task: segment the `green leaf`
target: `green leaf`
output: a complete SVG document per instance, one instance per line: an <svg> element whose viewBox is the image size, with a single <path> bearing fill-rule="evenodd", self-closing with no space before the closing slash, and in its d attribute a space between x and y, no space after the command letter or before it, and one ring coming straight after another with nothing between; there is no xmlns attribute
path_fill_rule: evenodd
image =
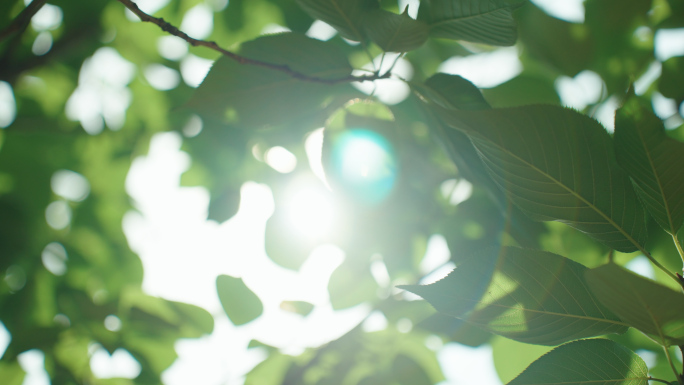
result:
<svg viewBox="0 0 684 385"><path fill-rule="evenodd" d="M681 86L684 82L684 56L671 57L662 64L662 74L658 82L658 90L666 97L673 98L679 102L684 101L684 90Z"/></svg>
<svg viewBox="0 0 684 385"><path fill-rule="evenodd" d="M311 16L329 24L339 31L340 35L348 39L356 41L362 41L365 37L365 32L361 23L365 13L370 10L378 8L377 3L366 0L297 0L298 5Z"/></svg>
<svg viewBox="0 0 684 385"><path fill-rule="evenodd" d="M616 112L614 141L618 163L623 167L636 183L637 191L649 212L662 227L671 234L676 234L684 221L684 143L670 138L666 135L662 121L650 111L649 107L643 106L637 98L633 96Z"/></svg>
<svg viewBox="0 0 684 385"><path fill-rule="evenodd" d="M254 320L262 314L263 310L263 305L259 297L255 294L246 286L241 278L237 278L226 275L219 275L216 282L218 295L223 308L228 317L234 325L242 325Z"/></svg>
<svg viewBox="0 0 684 385"><path fill-rule="evenodd" d="M522 107L481 111L461 111L436 108L446 123L468 135L495 181L525 213L535 220L563 222L595 238L610 247L622 252L630 252L642 249L647 236L644 211L625 172L617 165L610 136L598 122L574 110L548 105L531 105Z"/></svg>
<svg viewBox="0 0 684 385"><path fill-rule="evenodd" d="M600 303L591 292L584 279L585 267L573 261L558 255L538 250L529 250L512 247L492 248L467 260L445 278L433 284L424 286L404 286L403 288L421 296L430 302L438 311L475 324L489 331L521 342L545 345L554 345L575 339L613 333L622 333L627 329L627 325Z"/></svg>
<svg viewBox="0 0 684 385"><path fill-rule="evenodd" d="M11 362L0 362L0 377L5 385L22 385L26 374L16 360Z"/></svg>
<svg viewBox="0 0 684 385"><path fill-rule="evenodd" d="M517 37L516 24L511 12L519 5L509 4L502 0L433 0L429 2L422 2L421 6L425 5L427 9L427 15L431 28L431 35L435 37L467 41L502 46L509 46L514 45Z"/></svg>
<svg viewBox="0 0 684 385"><path fill-rule="evenodd" d="M377 9L366 14L363 23L363 28L370 39L385 51L396 52L406 52L417 49L424 44L427 40L430 30L427 24L422 21L411 18L406 11L400 15L380 9Z"/></svg>
<svg viewBox="0 0 684 385"><path fill-rule="evenodd" d="M325 106L326 98L343 87L298 79L284 72L255 65L243 64L224 56L216 61L205 79L193 95L187 105L201 113L223 118L230 116L249 128L267 125L276 125L311 113ZM286 33L264 36L243 44L240 53L244 57L272 64L285 66L294 71L314 77L325 79L335 79L351 75L352 69L345 56L333 42L322 42L297 33Z"/></svg>
<svg viewBox="0 0 684 385"><path fill-rule="evenodd" d="M664 346L684 344L684 294L633 273L615 264L608 264L586 272L587 282L598 299L628 324L651 336L654 340Z"/></svg>
<svg viewBox="0 0 684 385"><path fill-rule="evenodd" d="M641 357L623 346L609 340L601 339L591 339L571 342L557 347L534 362L522 373L507 385L573 385L598 384L631 385L648 385L648 369Z"/></svg>
<svg viewBox="0 0 684 385"><path fill-rule="evenodd" d="M445 108L453 108L465 110L480 110L489 109L490 107L479 89L469 81L458 75L454 75L442 73L437 73L425 81L425 87L416 90L429 100Z"/></svg>

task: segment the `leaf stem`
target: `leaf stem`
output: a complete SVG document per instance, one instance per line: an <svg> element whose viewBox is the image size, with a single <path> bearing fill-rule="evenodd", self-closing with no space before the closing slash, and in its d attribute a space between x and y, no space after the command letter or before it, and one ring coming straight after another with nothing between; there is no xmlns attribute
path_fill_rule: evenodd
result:
<svg viewBox="0 0 684 385"><path fill-rule="evenodd" d="M138 16L144 22L149 22L157 25L164 31L184 40L193 46L203 46L218 52L242 64L258 66L285 73L293 78L304 81L327 84L333 84L355 82L371 81L380 79L389 78L389 73L383 74L375 73L372 75L366 75L360 76L350 75L338 78L325 78L308 75L304 73L296 71L286 65L270 63L245 57L227 50L221 47L215 42L196 39L189 36L185 33L163 19L154 17L144 12L131 0L117 0L132 12Z"/></svg>
<svg viewBox="0 0 684 385"><path fill-rule="evenodd" d="M654 258L643 248L639 245L639 250L656 266L659 268L679 284L684 290L684 281L683 281L673 273L661 264Z"/></svg>
<svg viewBox="0 0 684 385"><path fill-rule="evenodd" d="M677 237L676 233L671 233L672 238L676 248L684 264L684 249L683 249L678 237ZM684 266L682 270L684 271Z"/></svg>
<svg viewBox="0 0 684 385"><path fill-rule="evenodd" d="M47 0L34 0L20 12L10 25L0 32L0 42L11 35L16 32L20 34L25 30L33 16L44 6Z"/></svg>
<svg viewBox="0 0 684 385"><path fill-rule="evenodd" d="M670 382L665 380L660 379L649 376L648 379L648 381L654 381L659 382L670 385Z"/></svg>
<svg viewBox="0 0 684 385"><path fill-rule="evenodd" d="M664 351L669 364L677 379L679 385L684 385L684 380L681 375L676 369L669 351L669 347L663 346Z"/></svg>

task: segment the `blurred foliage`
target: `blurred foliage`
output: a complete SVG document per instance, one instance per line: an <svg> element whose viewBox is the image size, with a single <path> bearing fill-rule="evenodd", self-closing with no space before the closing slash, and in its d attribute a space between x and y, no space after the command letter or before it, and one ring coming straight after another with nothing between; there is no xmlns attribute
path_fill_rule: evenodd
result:
<svg viewBox="0 0 684 385"><path fill-rule="evenodd" d="M250 59L262 61L324 81L310 81L264 66L240 63L204 47L193 47L152 24L140 22L119 1L55 1L33 18L23 0L0 1L0 91L12 96L0 104L0 197L0 320L12 338L0 361L0 383L21 385L25 375L17 356L34 348L42 352L52 384L160 384L162 373L176 360L175 343L182 338L197 338L212 332L215 318L202 308L148 295L142 291L143 263L131 250L122 229L123 215L134 207L125 190L126 176L135 157L145 154L153 134L170 131L178 133L193 163L182 179L183 184L205 186L211 195L207 219L223 222L237 213L241 185L250 180L270 185L276 210L267 222L265 250L274 263L297 270L317 246L332 242L346 252L345 261L334 271L328 285L332 307L340 310L364 303L389 321L386 329L367 333L360 325L338 339L294 357L267 346L268 357L246 376L245 384L433 384L443 380L434 341L479 346L491 341L500 378L517 384L537 382L545 365L561 365L566 372L586 370L592 361L570 364L568 358L591 353L638 367L638 384L646 384L644 362L631 351L652 351L657 360L649 375L674 381L664 350L635 329L654 335L662 328L640 319L623 286L644 287L646 302L666 297L681 301L678 283L656 268L656 283L631 275L618 266L593 271L587 284L582 272L605 264L618 248L613 260L623 265L644 250L669 271L681 271L681 259L671 241L681 226L682 206L681 156L683 143L684 56L656 59L655 37L661 29L684 28L683 0L585 0L585 22L570 22L553 17L530 2L495 0L421 0L419 9L400 10L396 1L358 0L169 0L153 13L178 27L189 10L202 3L211 10L214 25L206 39ZM581 155L558 166L581 169L592 162L582 155L600 153L607 159L604 176L574 173L585 186L602 186L599 195L617 185L632 198L600 203L632 212L611 218L599 228L581 223L595 218L538 208L554 197L521 193L538 174L528 172L529 179L509 184L519 170L507 168L516 150L547 149L549 158L532 157L539 167L557 153ZM335 231L317 238L294 237L284 206L293 175L302 175L322 185L308 166L305 141L325 126L322 150L326 181L345 220L335 224ZM550 330L551 338L517 339L547 345L634 327L607 340L569 342L523 370L550 349L502 339L536 332L517 330L493 305L521 302L526 314L564 306L560 299L578 294L587 302L609 301L595 310L611 328L583 323L586 334ZM360 129L381 136L392 155L391 176L369 190L358 190L335 163L335 147L347 133ZM447 242L459 280L445 280L416 292L434 291L437 299L429 298L439 311L449 307L442 286L456 287L473 298L461 309L437 313L423 301L406 301L395 285L419 283L430 272L420 269L428 238L440 233ZM497 86L481 90L462 77L437 72L449 58L475 55L514 43L521 63L521 73ZM603 110L628 98L617 135L646 154L658 153L658 139L668 142L661 163L646 171L630 173L629 157L597 123L580 114L598 118ZM262 315L262 302L238 277L217 276L218 297L231 321L238 326ZM394 58L413 73L391 75L411 88L409 96L395 104L383 103L381 93L368 95L350 84L349 75L383 77ZM142 367L136 379L99 379L88 364L97 345L110 353L125 348ZM577 112L561 109L560 82L574 81L589 70L601 78L599 96ZM264 154L276 145L286 148L300 160L292 174L283 174L266 165ZM554 149L551 129L571 121L567 133L590 132L586 148L571 139ZM304 36L317 18L336 28L338 33L324 42ZM652 319L663 319L678 327L684 320L681 310L664 303ZM307 318L317 306L304 301L283 301L280 308ZM199 87L189 62L216 61ZM644 199L647 208L676 214L664 233L658 226L669 219L661 212L642 224ZM653 105L665 96L680 112L656 117ZM603 236L616 221L635 242ZM648 191L653 175L671 178L669 189ZM512 134L494 139L504 128L529 130L520 142ZM614 381L627 370L620 365L595 381ZM380 282L371 270L380 263L386 268L390 282ZM521 324L555 328L548 320L528 317ZM157 83L149 73L162 67L171 83ZM471 194L454 201L458 185L473 185ZM668 330L660 342L681 341L681 335ZM564 279L553 275L537 281L551 264ZM499 287L498 296L478 302L485 291ZM643 128L651 142L626 135ZM370 191L387 191L381 198L364 200ZM639 83L654 64L662 71ZM265 34L275 26L287 28L291 33ZM545 288L551 297L534 302ZM560 287L571 280L576 293ZM637 183L638 201L627 175ZM518 263L529 264L530 270L512 268ZM384 52L405 52L401 59ZM539 223L529 218L564 221ZM627 92L636 80L638 92ZM517 297L524 288L533 294Z"/></svg>

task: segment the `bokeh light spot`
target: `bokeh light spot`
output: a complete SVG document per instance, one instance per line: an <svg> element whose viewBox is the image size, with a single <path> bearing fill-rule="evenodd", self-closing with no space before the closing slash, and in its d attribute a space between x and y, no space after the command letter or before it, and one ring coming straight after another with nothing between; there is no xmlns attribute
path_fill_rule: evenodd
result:
<svg viewBox="0 0 684 385"><path fill-rule="evenodd" d="M361 202L372 204L378 203L388 196L394 186L397 175L397 162L391 145L384 137L373 131L362 129L352 129L342 134L334 145L332 154L334 167L341 180L345 189Z"/></svg>
<svg viewBox="0 0 684 385"><path fill-rule="evenodd" d="M49 271L55 275L60 276L65 274L67 269L66 262L68 259L67 253L63 245L57 242L52 242L45 247L41 253L41 257L44 267Z"/></svg>

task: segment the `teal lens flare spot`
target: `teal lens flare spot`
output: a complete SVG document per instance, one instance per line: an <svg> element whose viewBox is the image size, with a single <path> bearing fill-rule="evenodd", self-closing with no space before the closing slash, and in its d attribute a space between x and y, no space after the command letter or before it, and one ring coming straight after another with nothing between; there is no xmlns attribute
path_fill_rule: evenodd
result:
<svg viewBox="0 0 684 385"><path fill-rule="evenodd" d="M390 193L394 186L397 175L397 160L391 145L384 137L373 131L362 129L351 129L342 134L334 144L332 155L333 167L340 180L345 191L349 193L355 200L368 204L377 204L384 200Z"/></svg>

